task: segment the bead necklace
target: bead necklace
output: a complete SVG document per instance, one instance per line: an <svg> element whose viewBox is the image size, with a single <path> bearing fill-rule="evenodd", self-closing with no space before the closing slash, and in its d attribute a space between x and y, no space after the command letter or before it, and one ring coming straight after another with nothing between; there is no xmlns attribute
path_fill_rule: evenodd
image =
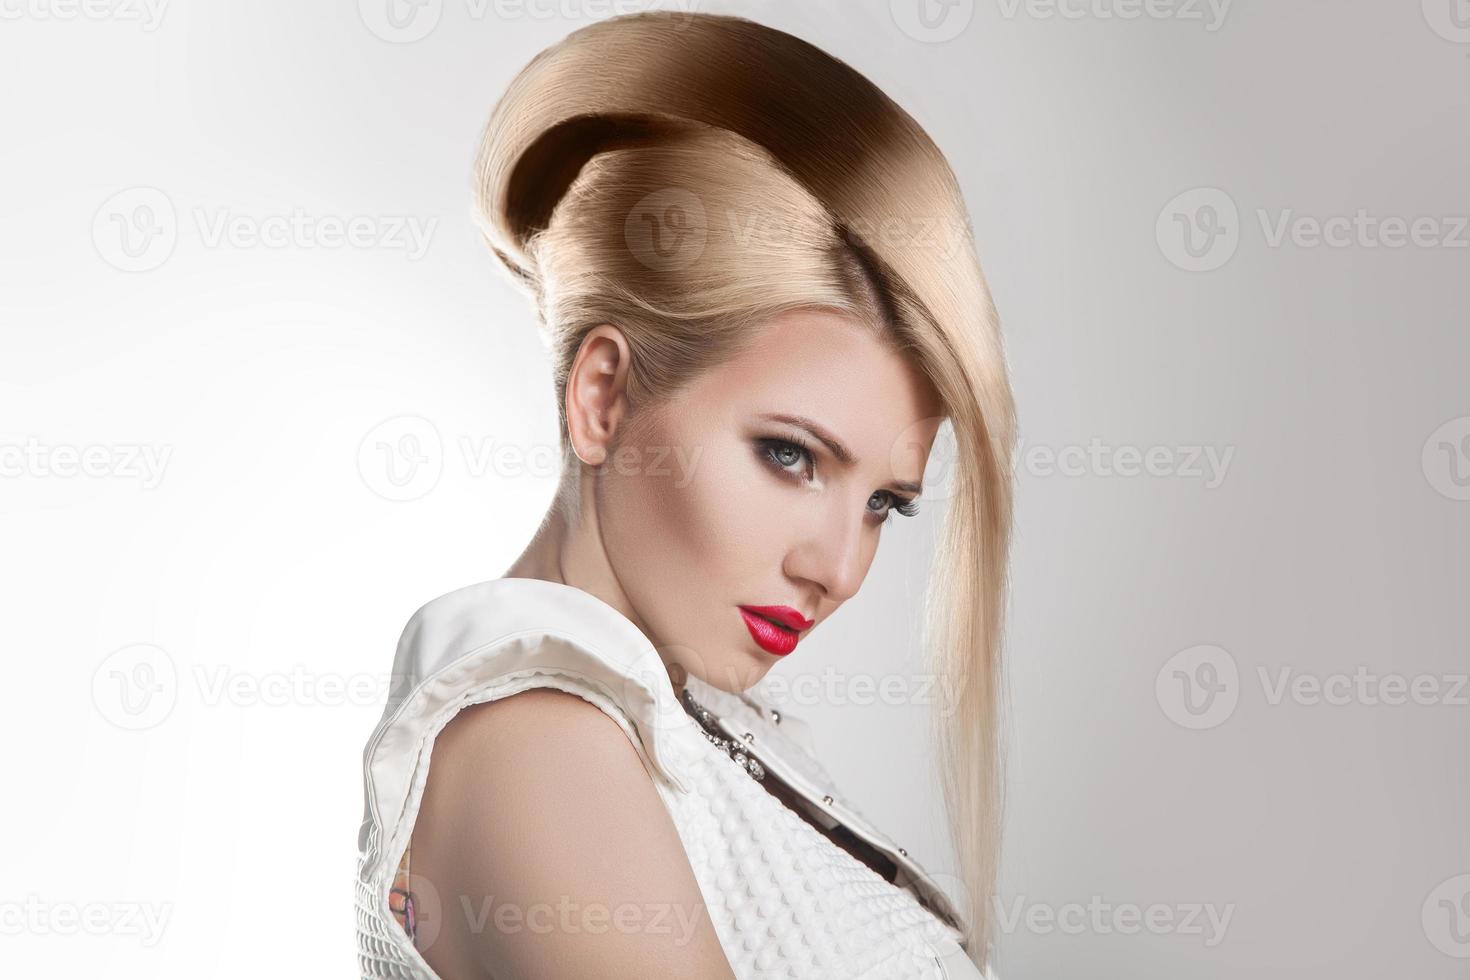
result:
<svg viewBox="0 0 1470 980"><path fill-rule="evenodd" d="M683 687L680 692L681 700L685 709L699 724L704 735L711 743L724 752L753 778L758 781L763 781L765 773L764 769L758 761L747 754L742 746L734 740L718 733L714 717L707 709L697 703L687 687Z"/></svg>

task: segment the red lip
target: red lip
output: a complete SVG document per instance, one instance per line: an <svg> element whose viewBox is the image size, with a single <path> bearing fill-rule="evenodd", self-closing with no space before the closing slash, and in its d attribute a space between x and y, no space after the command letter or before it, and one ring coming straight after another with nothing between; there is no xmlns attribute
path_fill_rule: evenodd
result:
<svg viewBox="0 0 1470 980"><path fill-rule="evenodd" d="M790 653L797 644L799 631L809 628L813 621L806 618L795 610L785 606L739 606L742 618L755 642L768 653L783 656Z"/></svg>
<svg viewBox="0 0 1470 980"><path fill-rule="evenodd" d="M813 624L813 620L808 619L796 610L788 606L762 606L744 605L740 608L775 621L779 624L791 630L800 632L807 629Z"/></svg>

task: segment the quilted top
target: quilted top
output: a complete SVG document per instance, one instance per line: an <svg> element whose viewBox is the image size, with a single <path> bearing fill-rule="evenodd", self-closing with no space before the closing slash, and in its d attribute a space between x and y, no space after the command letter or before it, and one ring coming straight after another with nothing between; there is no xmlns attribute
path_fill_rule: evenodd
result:
<svg viewBox="0 0 1470 980"><path fill-rule="evenodd" d="M824 812L845 815L851 830L896 858L901 876L891 884L776 798L708 740L679 703L658 652L635 625L611 606L575 587L535 579L503 578L453 591L418 609L405 628L395 657L393 692L364 752L365 817L360 831L356 897L358 961L363 978L437 978L391 912L387 899L422 797L433 739L461 708L539 686L576 693L611 716L631 740L673 818L727 959L737 978L885 978L980 978L961 947L960 914L918 866L849 805ZM768 722L750 699L717 691L691 677L691 690L712 712L738 715L740 727L753 730L752 752L806 796L829 781L793 720L783 720L787 733Z"/></svg>

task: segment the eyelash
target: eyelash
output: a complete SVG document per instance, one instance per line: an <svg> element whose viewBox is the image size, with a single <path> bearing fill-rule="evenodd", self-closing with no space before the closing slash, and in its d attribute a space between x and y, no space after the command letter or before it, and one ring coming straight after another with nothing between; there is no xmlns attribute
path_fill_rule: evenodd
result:
<svg viewBox="0 0 1470 980"><path fill-rule="evenodd" d="M803 455L807 461L808 473L815 468L815 457L811 446L799 436L793 435L788 438L765 438L757 440L762 458L780 474L788 478L792 475L791 471L776 458L776 451L785 448L795 449ZM920 506L915 498L902 496L889 490L876 491L886 494L890 500L890 504L881 523L886 524L894 512L907 517L916 516Z"/></svg>

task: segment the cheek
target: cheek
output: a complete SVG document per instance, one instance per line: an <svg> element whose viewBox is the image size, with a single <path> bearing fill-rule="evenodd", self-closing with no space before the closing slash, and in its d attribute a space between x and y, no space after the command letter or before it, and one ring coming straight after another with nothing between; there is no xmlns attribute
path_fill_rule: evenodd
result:
<svg viewBox="0 0 1470 980"><path fill-rule="evenodd" d="M752 447L732 436L698 437L676 433L658 443L671 449L644 449L627 455L620 466L616 456L603 483L603 530L609 553L619 575L666 582L686 595L709 587L723 591L769 579L768 565L780 562L782 535L777 526L782 514L779 480L763 468Z"/></svg>

